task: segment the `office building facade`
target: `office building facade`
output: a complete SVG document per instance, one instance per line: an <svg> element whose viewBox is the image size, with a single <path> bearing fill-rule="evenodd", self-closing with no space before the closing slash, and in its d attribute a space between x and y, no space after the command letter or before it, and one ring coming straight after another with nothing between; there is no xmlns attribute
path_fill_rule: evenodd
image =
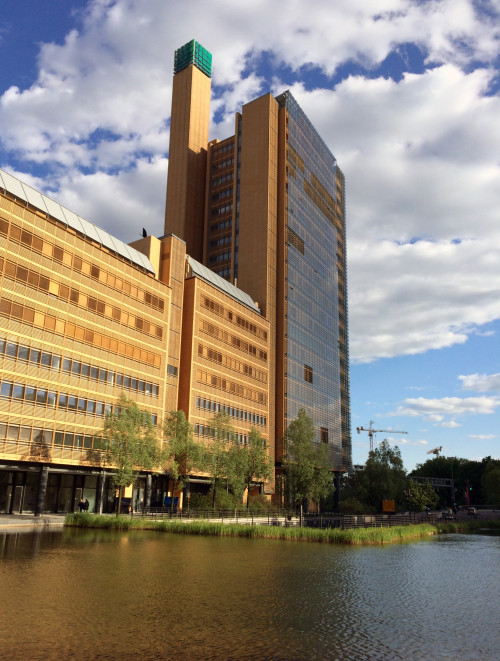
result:
<svg viewBox="0 0 500 661"><path fill-rule="evenodd" d="M193 425L196 438L210 444L212 416L221 411L229 414L238 442L245 443L253 426L261 432L279 479L283 454L281 440L288 424L303 407L314 421L317 442L328 444L331 471L344 472L351 464L349 391L344 179L331 153L289 91L275 98L267 94L246 104L235 116L235 134L223 140L209 141L211 55L194 40L176 52L164 236L146 236L127 245L2 170L0 178L0 512L72 511L80 497L88 498L94 511L110 511L115 501L108 468L88 460L88 450L99 450L104 419L123 392L159 422L172 410L182 409ZM162 504L171 493L167 469L158 475L145 474L130 493L131 503ZM280 500L280 479L255 487ZM205 475L192 475L192 487L206 488Z"/></svg>
<svg viewBox="0 0 500 661"><path fill-rule="evenodd" d="M270 324L269 368L270 392L269 403L270 437L274 439L275 457L278 468L283 458L282 438L288 424L303 407L315 422L316 441L328 444L331 467L337 472L347 470L351 462L350 406L348 352L345 181L334 157L290 92L286 92L275 98L267 94L244 105L241 112L235 114L235 133L227 138L193 146L184 140L183 159L199 166L197 174L184 168L185 176L205 193L204 213L199 213L199 196L183 211L178 204L174 215L167 206L165 232L176 231L186 241L188 253L196 254L206 267L251 295ZM185 135L201 134L195 130L209 125L210 66L200 64L195 53L206 52L198 43L191 42L177 51L172 104L172 137L181 121ZM180 170L175 161L179 155L177 149L169 156L169 165L177 174ZM167 201L170 195L171 176L169 172ZM203 85L189 83L204 77Z"/></svg>

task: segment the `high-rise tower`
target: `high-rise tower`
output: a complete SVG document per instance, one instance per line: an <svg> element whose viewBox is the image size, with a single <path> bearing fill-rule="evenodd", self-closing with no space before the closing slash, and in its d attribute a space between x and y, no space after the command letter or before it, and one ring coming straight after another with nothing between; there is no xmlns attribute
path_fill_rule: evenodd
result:
<svg viewBox="0 0 500 661"><path fill-rule="evenodd" d="M179 170L176 161L188 158L190 149L182 151L178 145L170 151L166 228L186 241L188 253L195 251L205 265L250 295L270 323L269 354L269 436L275 443L277 465L282 459L281 439L288 424L303 407L314 421L317 441L328 444L332 468L337 471L347 470L351 462L347 311L346 236L344 177L334 157L289 91L274 98L270 93L247 103L235 117L235 134L223 140L207 143L206 177L198 174L199 190L205 197L204 211L194 211L175 226L175 212L169 213L169 195L178 196L170 173ZM178 114L183 106L175 97L177 91L174 84L173 108ZM176 140L177 118L171 129L171 146Z"/></svg>
<svg viewBox="0 0 500 661"><path fill-rule="evenodd" d="M203 223L205 199L206 155L208 140L211 82L211 54L193 40L177 50L175 54L170 131L169 166L168 172L165 229L165 234L173 233L185 240L189 254L201 262L203 242Z"/></svg>

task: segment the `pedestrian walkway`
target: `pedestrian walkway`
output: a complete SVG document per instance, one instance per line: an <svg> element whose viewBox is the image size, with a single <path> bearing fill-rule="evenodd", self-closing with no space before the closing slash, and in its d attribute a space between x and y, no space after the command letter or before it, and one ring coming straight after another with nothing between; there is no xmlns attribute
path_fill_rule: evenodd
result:
<svg viewBox="0 0 500 661"><path fill-rule="evenodd" d="M31 513L25 514L0 514L0 532L6 532L11 530L28 529L30 528L35 529L53 527L62 527L64 524L66 514L46 514L36 517Z"/></svg>

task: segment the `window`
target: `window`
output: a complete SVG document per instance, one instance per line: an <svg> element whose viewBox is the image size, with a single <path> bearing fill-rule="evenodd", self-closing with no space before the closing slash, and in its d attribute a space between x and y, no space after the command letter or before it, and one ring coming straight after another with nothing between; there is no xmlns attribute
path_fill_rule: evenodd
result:
<svg viewBox="0 0 500 661"><path fill-rule="evenodd" d="M24 398L24 389L25 391L24 385L16 384L14 384L13 391L13 395L12 395L14 399L18 399L23 400Z"/></svg>
<svg viewBox="0 0 500 661"><path fill-rule="evenodd" d="M17 357L18 345L15 343L8 342L7 345L6 349L6 353L7 357L16 359L15 358Z"/></svg>
<svg viewBox="0 0 500 661"><path fill-rule="evenodd" d="M5 397L9 397L10 399L12 392L12 386L13 386L12 382L4 381L2 381L0 389L0 396Z"/></svg>
<svg viewBox="0 0 500 661"><path fill-rule="evenodd" d="M304 242L302 238L297 234L289 227L287 227L287 240L288 244L294 247L302 254L304 254Z"/></svg>
<svg viewBox="0 0 500 661"><path fill-rule="evenodd" d="M322 443L328 444L328 428L321 427L320 430L320 439Z"/></svg>
<svg viewBox="0 0 500 661"><path fill-rule="evenodd" d="M307 365L304 365L304 380L309 383L313 384L313 368Z"/></svg>
<svg viewBox="0 0 500 661"><path fill-rule="evenodd" d="M34 349L30 349L30 354L29 361L32 363L38 364L40 362L41 352L38 350Z"/></svg>

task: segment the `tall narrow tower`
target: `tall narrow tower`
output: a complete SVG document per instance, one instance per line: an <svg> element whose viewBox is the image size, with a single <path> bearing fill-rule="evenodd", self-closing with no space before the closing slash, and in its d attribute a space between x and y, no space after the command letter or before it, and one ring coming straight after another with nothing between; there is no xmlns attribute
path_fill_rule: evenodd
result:
<svg viewBox="0 0 500 661"><path fill-rule="evenodd" d="M206 165L206 158L209 130L211 79L211 54L193 39L175 52L170 133L169 164L168 171L165 225L165 234L175 234L186 242L187 252L197 260L202 261Z"/></svg>

